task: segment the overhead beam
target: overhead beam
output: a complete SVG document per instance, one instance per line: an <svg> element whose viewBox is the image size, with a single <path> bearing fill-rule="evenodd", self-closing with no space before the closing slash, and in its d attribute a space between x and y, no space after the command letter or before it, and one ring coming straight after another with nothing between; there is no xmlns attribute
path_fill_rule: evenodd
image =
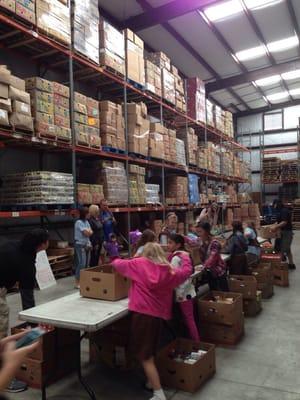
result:
<svg viewBox="0 0 300 400"><path fill-rule="evenodd" d="M260 79L268 77L268 76L281 74L287 72L293 71L296 69L300 69L300 58L295 59L297 60L290 61L272 66L259 69L245 73L207 83L206 86L206 92L211 93L216 91L221 90L251 82Z"/></svg>
<svg viewBox="0 0 300 400"><path fill-rule="evenodd" d="M136 31L142 30L171 20L186 14L194 11L198 9L202 9L215 3L219 2L221 0L173 0L173 1L159 7L153 8L150 10L136 16L131 17L125 21L123 26L124 28L129 27Z"/></svg>
<svg viewBox="0 0 300 400"><path fill-rule="evenodd" d="M270 107L263 107L249 110L240 112L234 115L237 118L252 115L260 113L262 113L285 108L297 105L300 105L300 99L297 99L292 102L290 101L274 104Z"/></svg>
<svg viewBox="0 0 300 400"><path fill-rule="evenodd" d="M286 2L293 27L298 38L300 41L300 29L293 4L291 0L286 0ZM300 46L298 46L298 53L300 56Z"/></svg>

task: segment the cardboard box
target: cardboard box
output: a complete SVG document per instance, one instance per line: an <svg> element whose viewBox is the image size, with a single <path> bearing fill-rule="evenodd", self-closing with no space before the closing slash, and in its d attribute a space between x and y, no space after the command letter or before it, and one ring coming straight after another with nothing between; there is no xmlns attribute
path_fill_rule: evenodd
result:
<svg viewBox="0 0 300 400"><path fill-rule="evenodd" d="M9 87L8 85L4 83L0 83L0 98L8 99L9 95Z"/></svg>
<svg viewBox="0 0 300 400"><path fill-rule="evenodd" d="M91 268L81 271L80 280L80 291L82 296L84 297L114 301L119 300L128 296L128 291L130 286L130 282L127 278L122 276L114 271L113 267L109 265L104 265L100 267Z"/></svg>
<svg viewBox="0 0 300 400"><path fill-rule="evenodd" d="M280 234L278 231L274 232L271 231L271 227L275 225L273 224L271 225L261 226L261 228L259 230L259 236L260 236L265 239L267 239L278 238Z"/></svg>
<svg viewBox="0 0 300 400"><path fill-rule="evenodd" d="M17 100L13 100L12 109L13 107L13 112L15 112L30 116L31 116L31 109L29 104L24 103Z"/></svg>
<svg viewBox="0 0 300 400"><path fill-rule="evenodd" d="M274 285L284 287L289 287L289 268L288 263L284 262L280 262L273 265L273 281Z"/></svg>
<svg viewBox="0 0 300 400"><path fill-rule="evenodd" d="M0 0L0 6L5 8L14 13L15 13L16 4L15 0Z"/></svg>
<svg viewBox="0 0 300 400"><path fill-rule="evenodd" d="M11 125L10 124L8 115L8 111L1 109L0 110L0 125L7 126Z"/></svg>
<svg viewBox="0 0 300 400"><path fill-rule="evenodd" d="M253 268L250 269L252 274L256 279L259 284L264 284L269 283L273 281L273 275L271 265L270 263L260 263L257 267Z"/></svg>
<svg viewBox="0 0 300 400"><path fill-rule="evenodd" d="M243 299L250 300L256 299L257 287L257 281L255 277L254 276L240 275L231 275L230 277L229 275L228 283L230 292L239 293L243 294Z"/></svg>
<svg viewBox="0 0 300 400"><path fill-rule="evenodd" d="M234 325L230 326L216 324L206 323L201 323L201 339L211 343L229 345L236 345L241 338L244 334L244 318L243 313L240 318Z"/></svg>
<svg viewBox="0 0 300 400"><path fill-rule="evenodd" d="M14 128L15 129L20 129L28 131L33 132L34 129L33 124L33 118L30 116L15 112L10 115L10 123Z"/></svg>
<svg viewBox="0 0 300 400"><path fill-rule="evenodd" d="M4 65L0 65L0 83L2 83L8 85L10 84L11 77L11 73L9 69ZM0 7L1 5L1 0L0 2Z"/></svg>
<svg viewBox="0 0 300 400"><path fill-rule="evenodd" d="M163 386L174 389L181 390L188 392L193 393L200 389L206 381L214 375L216 371L216 363L215 346L211 344L195 342L187 339L183 339L179 338L172 342L158 353L156 359L156 363ZM206 352L200 359L193 364L188 364L184 362L180 362L176 361L176 352L185 354L198 351L201 350Z"/></svg>
<svg viewBox="0 0 300 400"><path fill-rule="evenodd" d="M47 80L39 77L32 77L30 78L26 78L25 80L26 86L26 90L39 89L40 91L47 92L52 94L53 92L53 82Z"/></svg>
<svg viewBox="0 0 300 400"><path fill-rule="evenodd" d="M128 29L125 29L124 33L125 35L126 64L127 72L127 77L133 81L138 83L144 86L145 84L145 75L144 52L144 44L143 40L138 37L135 33Z"/></svg>
<svg viewBox="0 0 300 400"><path fill-rule="evenodd" d="M7 111L8 112L12 112L12 108L11 99L4 99L0 98L0 109L3 110Z"/></svg>
<svg viewBox="0 0 300 400"><path fill-rule="evenodd" d="M198 301L198 306L199 318L201 322L226 325L231 326L235 325L241 318L243 312L242 295L237 293L223 292L212 291L202 297Z"/></svg>
<svg viewBox="0 0 300 400"><path fill-rule="evenodd" d="M10 80L9 84L15 88L19 90L23 91L27 90L25 88L25 80L11 74L10 76Z"/></svg>
<svg viewBox="0 0 300 400"><path fill-rule="evenodd" d="M26 92L13 87L14 86L9 86L9 91L8 95L11 100L17 100L24 103L29 104L30 104L30 94ZM0 90L0 97L1 95L1 88Z"/></svg>
<svg viewBox="0 0 300 400"><path fill-rule="evenodd" d="M258 283L258 290L262 292L262 297L263 299L267 299L271 298L274 294L274 289L273 282L269 282L267 283Z"/></svg>
<svg viewBox="0 0 300 400"><path fill-rule="evenodd" d="M262 293L261 291L257 291L255 299L244 299L243 302L243 307L244 315L247 317L254 317L259 314L262 310Z"/></svg>

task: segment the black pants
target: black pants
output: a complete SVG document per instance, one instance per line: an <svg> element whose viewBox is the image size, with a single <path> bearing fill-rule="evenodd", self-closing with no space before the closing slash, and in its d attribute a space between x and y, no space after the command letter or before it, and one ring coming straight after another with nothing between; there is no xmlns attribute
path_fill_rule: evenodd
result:
<svg viewBox="0 0 300 400"><path fill-rule="evenodd" d="M35 307L34 290L32 289L20 289L20 293L22 302L22 306L23 310L27 310L27 309Z"/></svg>
<svg viewBox="0 0 300 400"><path fill-rule="evenodd" d="M100 244L93 246L92 250L91 251L91 255L90 266L93 267L97 267L99 262L100 254L102 247L102 243L98 243Z"/></svg>
<svg viewBox="0 0 300 400"><path fill-rule="evenodd" d="M219 277L213 277L211 273L209 273L208 276L208 283L210 290L216 291L220 291L229 292L227 277L226 272L223 276Z"/></svg>

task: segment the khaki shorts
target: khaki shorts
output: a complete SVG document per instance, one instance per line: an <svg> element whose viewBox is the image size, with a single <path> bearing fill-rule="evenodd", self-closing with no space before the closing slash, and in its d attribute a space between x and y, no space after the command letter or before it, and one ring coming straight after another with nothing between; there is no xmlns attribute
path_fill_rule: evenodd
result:
<svg viewBox="0 0 300 400"><path fill-rule="evenodd" d="M8 332L9 320L9 309L7 304L6 297L7 292L6 288L0 288L0 339L2 339L7 336Z"/></svg>

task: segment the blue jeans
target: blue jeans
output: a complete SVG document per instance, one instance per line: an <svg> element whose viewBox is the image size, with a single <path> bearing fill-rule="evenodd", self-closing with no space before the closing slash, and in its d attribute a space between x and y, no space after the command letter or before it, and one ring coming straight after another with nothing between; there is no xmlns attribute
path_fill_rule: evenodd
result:
<svg viewBox="0 0 300 400"><path fill-rule="evenodd" d="M80 272L81 270L86 268L89 266L90 258L90 251L89 249L88 251L84 245L76 244L76 242L74 247L75 253L75 276L78 281L80 277Z"/></svg>

